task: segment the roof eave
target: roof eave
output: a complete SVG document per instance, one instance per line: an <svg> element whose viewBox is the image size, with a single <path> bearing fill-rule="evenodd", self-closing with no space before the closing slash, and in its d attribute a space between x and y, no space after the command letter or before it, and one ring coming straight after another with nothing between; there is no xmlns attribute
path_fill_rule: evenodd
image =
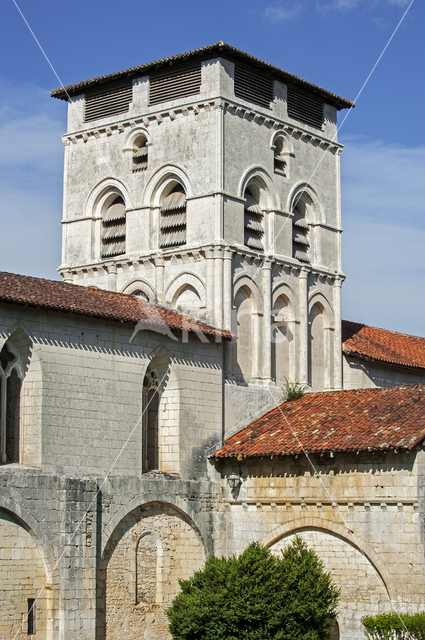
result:
<svg viewBox="0 0 425 640"><path fill-rule="evenodd" d="M355 106L353 102L330 92L324 89L246 53L221 41L215 44L127 69L65 86L50 92L52 97L68 101L70 97L83 93L86 89L113 81L139 76L168 65L174 65L186 60L202 57L207 57L213 54L223 54L249 63L261 70L269 73L275 77L283 79L286 83L301 87L321 97L338 109L351 108Z"/></svg>

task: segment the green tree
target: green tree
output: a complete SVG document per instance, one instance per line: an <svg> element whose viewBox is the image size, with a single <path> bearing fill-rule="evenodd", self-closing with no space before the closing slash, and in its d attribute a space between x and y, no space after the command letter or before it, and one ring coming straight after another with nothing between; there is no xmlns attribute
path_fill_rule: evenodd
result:
<svg viewBox="0 0 425 640"><path fill-rule="evenodd" d="M279 558L257 543L252 543L239 557L219 558L213 556L208 559L203 570L198 571L188 580L180 581L181 591L166 612L170 621L169 629L174 640L326 640L330 638L340 592L333 584L329 574L325 573L322 562L298 535Z"/></svg>

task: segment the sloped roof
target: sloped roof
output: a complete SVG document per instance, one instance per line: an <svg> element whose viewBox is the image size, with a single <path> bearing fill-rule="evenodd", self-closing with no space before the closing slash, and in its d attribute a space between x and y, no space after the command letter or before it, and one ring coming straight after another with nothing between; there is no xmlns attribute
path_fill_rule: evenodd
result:
<svg viewBox="0 0 425 640"><path fill-rule="evenodd" d="M51 92L51 96L59 99L66 100L71 96L81 93L90 88L114 81L122 80L126 78L141 76L165 67L197 58L207 58L215 56L222 56L240 60L246 64L259 70L270 74L286 83L301 87L319 96L338 109L354 107L354 103L313 84L227 44L222 41L215 44L134 67L83 81L59 88Z"/></svg>
<svg viewBox="0 0 425 640"><path fill-rule="evenodd" d="M342 330L343 352L347 354L407 367L425 368L425 338L405 334L348 321L342 321Z"/></svg>
<svg viewBox="0 0 425 640"><path fill-rule="evenodd" d="M407 386L353 390L308 394L298 400L283 403L226 440L222 447L212 453L211 458L287 456L300 454L304 451L311 453L373 451L383 451L391 449L411 449L425 437L425 384Z"/></svg>
<svg viewBox="0 0 425 640"><path fill-rule="evenodd" d="M141 328L156 330L163 332L167 329L180 331L185 330L198 335L217 336L232 338L233 334L228 331L217 329L179 313L150 303L132 295L107 291L61 282L4 272L0 272L0 301L44 309L64 312L135 325L141 322Z"/></svg>

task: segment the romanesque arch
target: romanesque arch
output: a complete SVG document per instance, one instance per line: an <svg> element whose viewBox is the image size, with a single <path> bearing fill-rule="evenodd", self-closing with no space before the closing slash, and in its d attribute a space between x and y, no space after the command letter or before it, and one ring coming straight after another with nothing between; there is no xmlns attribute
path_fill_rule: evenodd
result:
<svg viewBox="0 0 425 640"><path fill-rule="evenodd" d="M285 379L292 381L296 380L297 374L296 369L297 331L295 305L296 299L293 291L286 283L282 283L274 288L272 299L272 347L271 351L272 357L272 377L277 385L281 386L285 383Z"/></svg>
<svg viewBox="0 0 425 640"><path fill-rule="evenodd" d="M252 279L245 275L242 275L236 279L234 287L232 331L237 335L238 339L234 345L233 354L233 374L238 381L248 383L251 379L259 376L258 354L259 346L259 333L260 329L259 316L259 310L262 309L262 297L257 285Z"/></svg>
<svg viewBox="0 0 425 640"><path fill-rule="evenodd" d="M129 640L137 640L141 637L149 639L168 640L168 621L163 611L170 603L179 590L178 580L188 578L204 564L205 552L203 542L194 524L186 514L169 503L161 502L144 502L125 514L115 527L107 543L100 562L98 579L100 608L98 614L98 639L119 640L124 636Z"/></svg>
<svg viewBox="0 0 425 640"><path fill-rule="evenodd" d="M140 278L135 278L127 283L123 289L122 288L122 293L133 295L138 295L143 299L148 301L154 304L156 297L155 290L151 283L144 279Z"/></svg>
<svg viewBox="0 0 425 640"><path fill-rule="evenodd" d="M170 306L180 312L195 318L203 320L205 318L206 298L206 290L205 283L197 274L189 272L185 272L179 274L168 286L165 294L166 306Z"/></svg>
<svg viewBox="0 0 425 640"><path fill-rule="evenodd" d="M0 637L14 639L22 634L29 635L30 631L37 632L37 637L53 640L56 627L53 613L57 596L58 577L51 548L40 531L38 523L19 505L9 504L8 499L1 499L0 504L0 535L2 551L0 555L0 574L2 578L2 590L5 595L0 608ZM18 515L13 507L17 507ZM34 526L29 526L28 521Z"/></svg>
<svg viewBox="0 0 425 640"><path fill-rule="evenodd" d="M346 528L317 518L302 518L297 521L290 521L267 537L265 542L272 552L278 554L293 541L295 535L300 535L310 548L314 550L323 562L325 570L330 573L334 582L341 590L338 621L341 640L365 640L360 619L365 615L371 615L391 609L389 587L389 577L385 568L367 544L357 538L349 539Z"/></svg>
<svg viewBox="0 0 425 640"><path fill-rule="evenodd" d="M321 264L322 260L321 249L320 226L325 220L324 212L319 199L314 189L306 183L299 183L293 189L290 194L288 201L288 209L292 214L293 246L292 257L306 263L310 263Z"/></svg>
<svg viewBox="0 0 425 640"><path fill-rule="evenodd" d="M332 340L331 331L333 327L333 316L331 308L326 298L321 293L317 292L310 298L309 305L308 328L309 328L308 341L308 368L309 384L314 391L321 391L330 388L332 377L333 350L334 346Z"/></svg>

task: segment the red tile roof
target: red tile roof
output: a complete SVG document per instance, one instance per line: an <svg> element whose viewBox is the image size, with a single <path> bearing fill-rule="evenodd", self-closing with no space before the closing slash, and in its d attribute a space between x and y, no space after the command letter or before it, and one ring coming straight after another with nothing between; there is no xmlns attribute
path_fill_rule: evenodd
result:
<svg viewBox="0 0 425 640"><path fill-rule="evenodd" d="M61 282L3 272L0 272L0 301L44 309L76 314L135 325L141 323L140 328L156 330L163 333L168 329L180 331L185 330L199 335L218 336L229 338L233 337L232 332L217 329L189 317L142 300L136 296L102 290Z"/></svg>
<svg viewBox="0 0 425 640"><path fill-rule="evenodd" d="M347 354L402 366L418 368L425 368L425 338L399 333L349 321L342 321L342 330L343 352Z"/></svg>
<svg viewBox="0 0 425 640"><path fill-rule="evenodd" d="M212 458L256 457L261 456L285 456L301 454L304 450L310 453L362 451L382 451L390 449L411 449L425 437L425 384L408 386L341 391L308 394L298 400L283 403L226 440L222 447L211 454Z"/></svg>

